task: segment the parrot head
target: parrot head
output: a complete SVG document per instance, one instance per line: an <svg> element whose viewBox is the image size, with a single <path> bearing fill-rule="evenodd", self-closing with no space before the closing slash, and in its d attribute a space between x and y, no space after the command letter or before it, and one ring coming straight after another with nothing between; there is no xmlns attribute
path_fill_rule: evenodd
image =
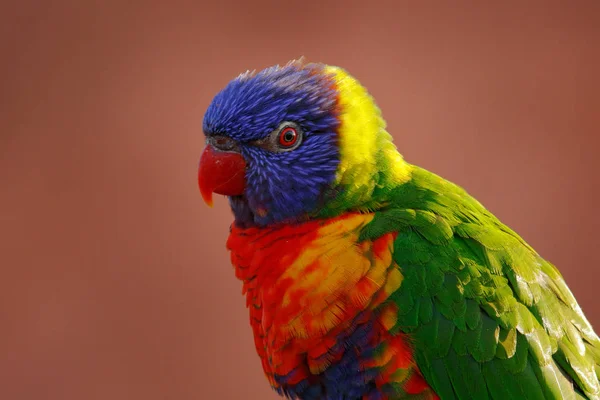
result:
<svg viewBox="0 0 600 400"><path fill-rule="evenodd" d="M270 67L257 73L246 72L234 79L214 97L204 116L203 129L206 139L206 146L200 158L198 180L201 194L207 204L212 205L212 193L228 196L236 222L242 226L263 226L337 215L347 211L363 211L372 209L385 203L388 190L409 179L410 168L397 151L390 136L385 130L385 123L373 99L361 84L341 68L315 63L305 63L302 59L283 66Z"/></svg>

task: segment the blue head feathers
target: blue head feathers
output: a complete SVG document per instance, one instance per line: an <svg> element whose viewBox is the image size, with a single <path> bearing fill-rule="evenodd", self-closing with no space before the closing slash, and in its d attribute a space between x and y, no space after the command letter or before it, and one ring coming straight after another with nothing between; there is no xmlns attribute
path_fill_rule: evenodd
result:
<svg viewBox="0 0 600 400"><path fill-rule="evenodd" d="M230 197L230 202L238 224L245 225L263 225L300 220L310 215L322 205L325 193L334 180L340 157L337 142L337 130L340 124L336 89L332 77L324 72L322 64L303 64L300 60L281 67L272 67L257 73L245 73L233 80L214 97L206 112L203 123L204 132L208 137L218 135L233 139L246 162L246 188L243 195ZM288 152L274 146L264 145L272 142L284 123L291 123L296 129L301 141L297 147Z"/></svg>

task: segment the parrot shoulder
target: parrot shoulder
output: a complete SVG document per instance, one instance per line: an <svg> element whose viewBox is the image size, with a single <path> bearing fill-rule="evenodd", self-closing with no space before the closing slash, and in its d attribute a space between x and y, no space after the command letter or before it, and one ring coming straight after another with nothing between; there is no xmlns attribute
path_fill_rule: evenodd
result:
<svg viewBox="0 0 600 400"><path fill-rule="evenodd" d="M402 286L389 298L398 305L399 317L395 329L412 337L417 364L428 382L442 399L500 399L517 398L540 399L600 398L600 342L559 272L511 229L504 225L463 189L430 172L415 167L410 181L390 190L391 201L374 215L373 220L361 230L360 240L369 240L390 232L397 233L393 250L393 257L403 277Z"/></svg>

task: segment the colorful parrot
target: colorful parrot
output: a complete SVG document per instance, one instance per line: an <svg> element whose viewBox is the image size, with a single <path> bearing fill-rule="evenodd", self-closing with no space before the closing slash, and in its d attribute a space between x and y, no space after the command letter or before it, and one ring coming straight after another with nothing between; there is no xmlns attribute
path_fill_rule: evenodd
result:
<svg viewBox="0 0 600 400"><path fill-rule="evenodd" d="M239 75L215 96L204 115L203 128L207 144L200 159L198 181L202 197L211 206L213 193L228 196L234 219L227 242L236 276L242 283L256 347L267 380L280 395L301 400L408 399L600 399L600 341L557 269L459 186L404 160L396 148L377 105L362 85L342 68L302 60Z"/></svg>

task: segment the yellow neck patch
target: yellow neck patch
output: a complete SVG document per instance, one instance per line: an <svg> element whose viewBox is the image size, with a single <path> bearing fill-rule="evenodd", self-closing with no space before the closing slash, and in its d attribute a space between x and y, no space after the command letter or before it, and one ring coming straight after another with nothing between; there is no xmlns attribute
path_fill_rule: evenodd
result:
<svg viewBox="0 0 600 400"><path fill-rule="evenodd" d="M410 180L411 166L405 162L393 143L391 135L385 130L386 124L382 117L381 112L368 92L359 82L344 70L338 67L326 66L325 72L331 74L339 92L340 118L341 122L339 130L340 162L337 173L337 184L344 185L349 188L361 188L353 194L354 200L361 202L363 195L366 201L376 185L394 186Z"/></svg>

